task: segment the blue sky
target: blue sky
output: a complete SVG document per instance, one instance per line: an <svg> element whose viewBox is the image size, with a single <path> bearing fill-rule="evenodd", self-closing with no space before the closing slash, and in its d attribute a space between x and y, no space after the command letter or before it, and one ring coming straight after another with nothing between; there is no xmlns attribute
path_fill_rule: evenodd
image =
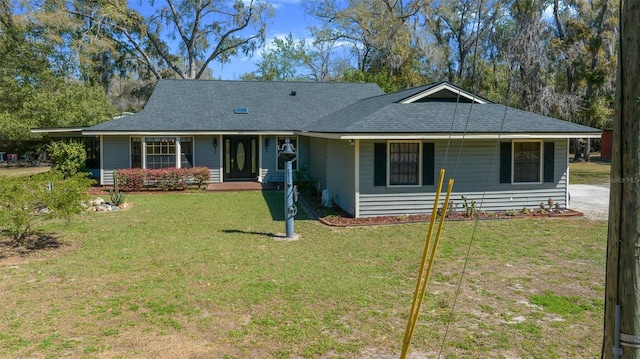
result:
<svg viewBox="0 0 640 359"><path fill-rule="evenodd" d="M275 17L269 20L267 28L267 38L265 42L265 46L270 45L274 38L287 36L291 32L296 40L304 39L308 36L307 27L317 24L317 19L305 14L299 0L283 0L281 1L268 1L275 9ZM223 65L216 63L211 64L210 67L213 71L214 79L237 80L245 73L255 71L256 69L255 63L260 60L260 53L262 49L258 49L251 58L247 57L237 57L231 60L231 62Z"/></svg>

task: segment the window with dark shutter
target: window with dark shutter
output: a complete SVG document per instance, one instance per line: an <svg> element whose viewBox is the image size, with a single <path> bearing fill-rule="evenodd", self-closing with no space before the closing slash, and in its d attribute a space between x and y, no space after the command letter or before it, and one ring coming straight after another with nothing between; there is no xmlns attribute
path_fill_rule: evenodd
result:
<svg viewBox="0 0 640 359"><path fill-rule="evenodd" d="M544 161L543 174L544 182L554 182L554 160L555 152L554 154L555 146L555 142L544 142Z"/></svg>
<svg viewBox="0 0 640 359"><path fill-rule="evenodd" d="M435 158L435 148L434 143L423 143L423 185L434 185Z"/></svg>
<svg viewBox="0 0 640 359"><path fill-rule="evenodd" d="M512 155L511 157L512 149L512 144L509 142L500 142L500 183L511 183L511 169Z"/></svg>
<svg viewBox="0 0 640 359"><path fill-rule="evenodd" d="M374 186L386 186L386 182L387 172L386 168L387 164L387 147L386 143L374 143Z"/></svg>
<svg viewBox="0 0 640 359"><path fill-rule="evenodd" d="M419 160L420 156L420 142L393 142L389 144L389 185L419 185L420 164Z"/></svg>
<svg viewBox="0 0 640 359"><path fill-rule="evenodd" d="M542 144L539 142L532 142L516 141L513 145L513 183L539 183L541 175L541 152Z"/></svg>

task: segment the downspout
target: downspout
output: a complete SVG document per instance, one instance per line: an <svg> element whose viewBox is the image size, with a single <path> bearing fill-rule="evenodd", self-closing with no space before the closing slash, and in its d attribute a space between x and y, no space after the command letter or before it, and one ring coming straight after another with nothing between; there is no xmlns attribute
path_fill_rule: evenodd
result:
<svg viewBox="0 0 640 359"><path fill-rule="evenodd" d="M359 139L355 139L354 150L354 172L355 170L354 177L354 197L355 195L354 202L354 214L355 218L359 218L360 209L359 196L360 198L359 183L360 179L359 172L359 167L360 167L359 163L360 141Z"/></svg>
<svg viewBox="0 0 640 359"><path fill-rule="evenodd" d="M103 165L104 158L104 154L103 135L99 135L100 153L100 162L99 169L100 173L99 175L100 181L100 185L104 185L104 163ZM131 152L131 147L129 144L129 149ZM129 158L131 158L131 155L129 155Z"/></svg>
<svg viewBox="0 0 640 359"><path fill-rule="evenodd" d="M565 207L568 209L570 205L570 195L569 191L570 175L570 163L569 159L570 151L570 143L571 139L567 139L566 146L566 174L565 195L565 203L566 203Z"/></svg>

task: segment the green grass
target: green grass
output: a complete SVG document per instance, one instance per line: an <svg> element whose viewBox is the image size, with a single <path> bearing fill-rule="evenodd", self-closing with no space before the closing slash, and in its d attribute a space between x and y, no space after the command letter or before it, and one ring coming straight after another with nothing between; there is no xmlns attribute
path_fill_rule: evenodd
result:
<svg viewBox="0 0 640 359"><path fill-rule="evenodd" d="M0 263L0 357L145 358L184 357L269 358L325 358L398 357L428 225L424 224L353 228L329 228L299 215L295 228L301 239L297 241L276 241L272 235L284 232L281 191L260 192L128 195L132 208L112 213L86 213L70 222L52 222L44 229L62 243L60 248ZM443 352L446 358L557 357L597 357L601 349L597 340L585 342L583 337L601 338L603 284L605 260L606 224L579 219L482 221L477 224L458 301ZM448 222L445 227L431 281L411 347L414 354L433 357L440 349L475 222ZM522 305L533 298L546 299L556 295L586 304L579 315L566 315L563 321L546 321L545 313L559 311L554 301L536 306ZM517 324L507 324L514 317L526 318Z"/></svg>
<svg viewBox="0 0 640 359"><path fill-rule="evenodd" d="M50 167L10 167L2 166L0 169L0 176L24 176L36 174L45 172L49 171Z"/></svg>
<svg viewBox="0 0 640 359"><path fill-rule="evenodd" d="M610 162L593 161L591 162L570 162L570 173L569 180L571 184L600 184L607 183L610 179Z"/></svg>
<svg viewBox="0 0 640 359"><path fill-rule="evenodd" d="M530 299L531 303L542 306L548 312L566 316L566 315L577 314L589 310L593 310L594 308L591 303L585 302L583 298L574 295L568 296L557 295L551 291L545 291L544 293L532 295Z"/></svg>

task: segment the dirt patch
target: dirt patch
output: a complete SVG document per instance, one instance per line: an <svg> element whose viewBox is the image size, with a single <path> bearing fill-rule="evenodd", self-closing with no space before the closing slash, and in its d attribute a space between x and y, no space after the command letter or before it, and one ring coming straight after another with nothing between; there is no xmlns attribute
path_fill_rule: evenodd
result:
<svg viewBox="0 0 640 359"><path fill-rule="evenodd" d="M76 249L79 245L62 242L56 236L48 234L36 234L27 239L23 245L17 245L13 239L5 233L0 233L0 266L11 266L23 264L28 262L32 259L38 259L61 254Z"/></svg>

